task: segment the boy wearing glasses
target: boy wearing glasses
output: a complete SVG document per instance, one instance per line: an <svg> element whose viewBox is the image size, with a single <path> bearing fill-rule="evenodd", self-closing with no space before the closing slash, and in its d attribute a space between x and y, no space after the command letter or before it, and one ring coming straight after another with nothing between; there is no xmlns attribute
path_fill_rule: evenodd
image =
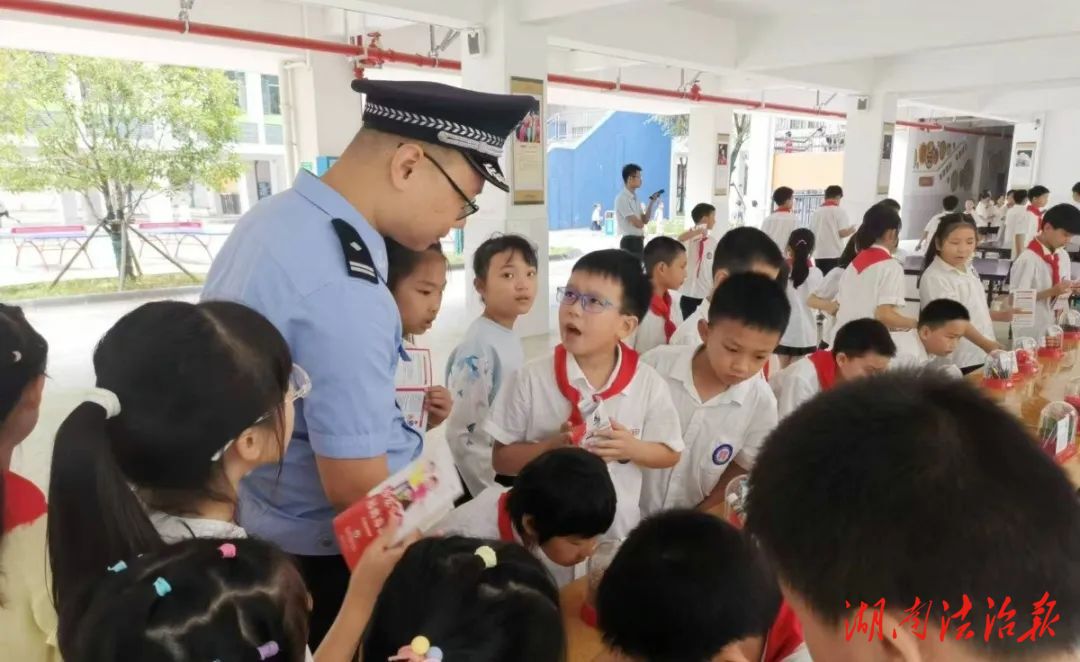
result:
<svg viewBox="0 0 1080 662"><path fill-rule="evenodd" d="M624 538L640 521L640 503L649 499L643 492L643 476L649 471L677 465L683 446L678 416L663 378L651 367L638 361L638 354L623 343L636 329L648 306L652 290L636 258L624 250L610 249L588 253L576 263L566 286L559 289L559 329L562 342L552 355L528 363L511 378L496 397L483 428L494 438L493 462L496 473L515 476L529 461L549 450L570 445L581 446L605 460L617 493L616 516L608 536Z"/></svg>

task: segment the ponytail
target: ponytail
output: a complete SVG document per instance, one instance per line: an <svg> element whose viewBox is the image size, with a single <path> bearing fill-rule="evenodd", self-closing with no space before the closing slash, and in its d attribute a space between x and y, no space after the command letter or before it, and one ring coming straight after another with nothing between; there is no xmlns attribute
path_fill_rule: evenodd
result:
<svg viewBox="0 0 1080 662"><path fill-rule="evenodd" d="M790 276L793 286L797 289L805 282L809 274L810 264L810 256L814 250L815 240L813 232L806 228L800 228L795 230L790 234L787 248L792 251L793 258Z"/></svg>
<svg viewBox="0 0 1080 662"><path fill-rule="evenodd" d="M58 617L58 635L61 653L66 657L74 652L71 647L76 634L76 625L84 609L93 586L112 564L165 546L114 458L108 428L114 419L107 419L105 409L97 403L83 402L63 421L56 435L49 487L48 550L53 579L52 594Z"/></svg>

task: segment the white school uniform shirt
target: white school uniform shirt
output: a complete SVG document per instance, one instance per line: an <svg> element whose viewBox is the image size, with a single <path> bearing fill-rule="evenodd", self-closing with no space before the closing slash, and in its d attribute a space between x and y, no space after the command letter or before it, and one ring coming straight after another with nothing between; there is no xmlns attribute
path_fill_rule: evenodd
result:
<svg viewBox="0 0 1080 662"><path fill-rule="evenodd" d="M812 294L820 298L831 301L836 301L839 291L839 283L846 269L837 267L829 271L829 272L812 292ZM829 344L835 335L836 325L835 327L836 316L823 312L824 318L821 333L822 340Z"/></svg>
<svg viewBox="0 0 1080 662"><path fill-rule="evenodd" d="M766 217L762 223L761 230L767 234L775 242L782 252L786 246L791 233L796 227L796 217L789 210L778 210Z"/></svg>
<svg viewBox="0 0 1080 662"><path fill-rule="evenodd" d="M688 241L685 245L687 254L687 277L680 292L687 297L703 299L711 294L713 280L712 273L712 264L720 234L714 226L713 231Z"/></svg>
<svg viewBox="0 0 1080 662"><path fill-rule="evenodd" d="M841 238L839 232L853 226L846 211L837 205L824 205L814 212L810 221L816 244L814 256L818 259L834 259L839 258L844 248L847 238Z"/></svg>
<svg viewBox="0 0 1080 662"><path fill-rule="evenodd" d="M1038 292L1052 287L1052 269L1040 256L1026 247L1013 262L1010 273L1010 286L1011 290L1022 289L1033 289ZM1068 296L1049 298L1035 302L1034 324L1030 335L1037 340L1041 339L1050 325L1054 323L1056 309L1060 309L1067 305ZM1069 281L1071 272L1071 262L1067 252L1060 247L1056 252L1059 258L1060 278Z"/></svg>
<svg viewBox="0 0 1080 662"><path fill-rule="evenodd" d="M446 421L446 438L459 472L470 494L476 495L486 488L495 485L495 472L492 465L492 441L481 425L495 396L509 377L524 364L524 354L521 342L513 331L481 315L469 326L462 341L450 355L446 368L446 383L453 399L453 407Z"/></svg>
<svg viewBox="0 0 1080 662"><path fill-rule="evenodd" d="M791 313L788 325L780 341L780 345L791 348L799 348L816 347L818 343L818 336L816 320L816 311L810 308L807 302L809 297L824 280L821 270L816 267L811 267L806 278L797 289L789 277L786 287L786 293L791 309Z"/></svg>
<svg viewBox="0 0 1080 662"><path fill-rule="evenodd" d="M664 319L649 308L628 344L640 354L660 346L668 344L668 340L666 336ZM683 322L679 302L679 294L669 292L671 299L671 305L670 318L677 328Z"/></svg>
<svg viewBox="0 0 1080 662"><path fill-rule="evenodd" d="M804 357L795 361L770 379L770 385L776 397L778 418L781 420L807 401L814 397L822 390L815 365L808 358Z"/></svg>
<svg viewBox="0 0 1080 662"><path fill-rule="evenodd" d="M957 269L938 257L927 268L919 281L920 305L924 307L932 301L938 299L949 299L962 304L968 310L971 325L986 338L995 339L995 334L984 288L978 275L970 263L963 269ZM954 363L962 368L980 365L985 362L986 354L983 350L966 338L962 338L951 358Z"/></svg>
<svg viewBox="0 0 1080 662"><path fill-rule="evenodd" d="M1026 206L1015 205L1007 211L1005 218L1005 229L1001 245L1004 248L1014 249L1014 235L1021 235L1021 251L1038 232L1038 218L1027 210Z"/></svg>
<svg viewBox="0 0 1080 662"><path fill-rule="evenodd" d="M905 292L904 269L900 262L892 258L888 250L882 246L877 245L865 250L880 251L890 258L868 266L860 273L856 267L856 259L846 268L840 279L837 300L840 306L829 342L831 344L837 330L852 320L864 318L874 318L876 309L879 305L890 305L902 308L905 304Z"/></svg>
<svg viewBox="0 0 1080 662"><path fill-rule="evenodd" d="M582 399L578 405L587 425L585 446L592 431L606 428L611 418L630 430L637 439L653 443L661 443L680 454L684 448L678 416L663 378L649 365L639 362L635 375L623 391L600 403L594 402L593 396L607 389L618 373L623 358L621 348L609 382L598 389L589 384L576 360L567 353L567 376L569 383L581 393ZM570 415L571 407L559 389L556 381L552 354L526 363L497 395L483 427L498 442L505 444L540 441L557 434ZM653 496L643 494L644 472L653 471L631 463L609 462L608 469L616 490L617 504L615 520L607 535L614 538L625 538L641 519L640 502L651 502Z"/></svg>
<svg viewBox="0 0 1080 662"><path fill-rule="evenodd" d="M919 336L917 328L905 331L890 333L891 337L896 347L896 353L889 363L889 369L906 369L921 368L936 358L928 353Z"/></svg>
<svg viewBox="0 0 1080 662"><path fill-rule="evenodd" d="M456 508L432 528L447 535L454 534L489 540L502 540L499 525L499 500L510 488L496 485L485 489L468 502ZM551 561L538 546L537 548L527 548L544 566L551 574L560 588L573 581L584 564L572 567L561 566ZM521 538L513 531L513 541L504 541L522 543Z"/></svg>
<svg viewBox="0 0 1080 662"><path fill-rule="evenodd" d="M642 503L643 514L647 516L663 509L696 507L710 494L732 461L747 471L751 469L765 438L777 424L777 404L771 389L760 373L703 402L694 384L691 363L699 348L684 346L669 346L654 350L641 359L654 367L667 383L683 432L683 440L686 447L677 465L673 468L649 471L644 480L654 485L648 491L651 501Z"/></svg>
<svg viewBox="0 0 1080 662"><path fill-rule="evenodd" d="M671 338L668 344L673 345L683 345L696 346L702 343L698 327L699 320L708 320L708 310L711 302L707 297L701 303L695 311L680 324Z"/></svg>

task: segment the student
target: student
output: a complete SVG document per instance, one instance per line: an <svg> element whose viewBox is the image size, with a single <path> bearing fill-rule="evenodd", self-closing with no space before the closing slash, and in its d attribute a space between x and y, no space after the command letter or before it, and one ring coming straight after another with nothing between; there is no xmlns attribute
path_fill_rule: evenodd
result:
<svg viewBox="0 0 1080 662"><path fill-rule="evenodd" d="M713 231L716 220L716 209L712 204L698 203L691 211L691 216L695 224L694 228L680 235L679 240L685 244L688 263L687 277L681 290L680 307L683 319L691 316L711 291L713 284L711 266L720 234Z"/></svg>
<svg viewBox="0 0 1080 662"><path fill-rule="evenodd" d="M492 441L481 425L495 396L513 373L524 364L524 353L520 339L512 331L517 318L531 311L537 291L537 257L534 246L522 235L506 234L489 238L480 244L473 256L474 286L484 305L484 311L467 329L463 340L451 353L446 369L446 382L455 401L446 425L446 438L468 493L474 496L497 483L491 461Z"/></svg>
<svg viewBox="0 0 1080 662"><path fill-rule="evenodd" d="M830 389L836 384L850 381L888 369L890 360L896 353L896 347L887 328L879 321L868 318L860 318L846 324L839 329L831 349L817 351L805 358L795 362L775 376L770 382L778 403L778 415L782 419L819 393Z"/></svg>
<svg viewBox="0 0 1080 662"><path fill-rule="evenodd" d="M1028 191L1029 204L1027 210L1036 220L1037 230L1041 230L1043 223L1043 209L1048 205L1050 190L1044 186L1036 185Z"/></svg>
<svg viewBox="0 0 1080 662"><path fill-rule="evenodd" d="M677 510L659 514L642 523L621 547L600 582L597 597L598 626L610 651L598 659L608 662L643 662L666 661L693 662L731 661L748 662L810 662L801 626L790 607L783 601L778 582L752 540L726 522L708 513Z"/></svg>
<svg viewBox="0 0 1080 662"><path fill-rule="evenodd" d="M448 262L438 242L434 243L422 251L413 251L387 237L386 241L387 257L389 265L387 283L401 316L403 339L409 345L415 344L415 336L424 334L430 329L440 309L447 281ZM433 429L442 423L450 414L453 402L449 391L445 386L434 385L428 388L423 404L428 414L427 430ZM399 361L397 371L406 369Z"/></svg>
<svg viewBox="0 0 1080 662"><path fill-rule="evenodd" d="M825 276L836 267L844 246L846 238L854 234L856 230L845 210L839 206L843 196L842 187L830 184L825 190L825 200L821 208L815 211L811 219L811 228L817 244L814 254L816 265Z"/></svg>
<svg viewBox="0 0 1080 662"><path fill-rule="evenodd" d="M860 230L850 237L838 261L836 268L829 272L810 294L807 300L807 306L823 314L820 349L826 348L835 334L836 328L835 321L839 306L837 299L840 281L845 271L860 249L860 237L865 233Z"/></svg>
<svg viewBox="0 0 1080 662"><path fill-rule="evenodd" d="M1053 322L1055 311L1062 309L1068 305L1068 295L1076 285L1071 279L1071 264L1069 255L1064 248L1073 236L1080 234L1080 210L1071 204L1063 203L1053 207L1046 212L1042 229L1014 259L1010 273L1010 287L1012 291L1020 289L1036 290L1035 312L1032 333L1034 338L1041 338Z"/></svg>
<svg viewBox="0 0 1080 662"><path fill-rule="evenodd" d="M673 335L670 344L697 345L701 342L699 322L708 318L709 302L713 290L728 277L733 274L751 272L760 274L775 280L779 280L785 265L783 254L766 234L756 228L742 227L730 230L718 241L714 257L711 264L711 285L705 299L693 314L686 318Z"/></svg>
<svg viewBox="0 0 1080 662"><path fill-rule="evenodd" d="M996 210L990 190L983 190L980 194L978 203L973 214L979 227L996 227Z"/></svg>
<svg viewBox="0 0 1080 662"><path fill-rule="evenodd" d="M901 210L901 206L899 202L891 198L885 198L875 204L885 206L895 211L898 215Z"/></svg>
<svg viewBox="0 0 1080 662"><path fill-rule="evenodd" d="M957 196L953 195L948 195L943 198L942 203L943 211L930 218L925 227L922 235L916 247L916 251L921 251L928 241L935 233L942 217L948 214L955 213L959 204L959 200Z"/></svg>
<svg viewBox="0 0 1080 662"><path fill-rule="evenodd" d="M1072 186L1072 200L1074 205L1080 206L1080 182L1078 182Z"/></svg>
<svg viewBox="0 0 1080 662"><path fill-rule="evenodd" d="M785 288L791 311L790 319L775 353L779 356L779 368L784 368L793 360L811 353L817 348L818 340L817 323L808 303L809 296L823 281L822 271L810 261L810 257L815 245L815 234L808 229L800 228L791 233L786 249L788 268L790 275Z"/></svg>
<svg viewBox="0 0 1080 662"><path fill-rule="evenodd" d="M983 283L970 263L977 244L976 227L960 213L943 217L927 251L919 282L920 302L925 309L933 300L950 299L963 306L970 315L970 321L953 357L953 362L966 374L980 368L984 363L988 352L1002 348L995 338L993 321L1009 322L1012 318L1011 312L994 312L989 309Z"/></svg>
<svg viewBox="0 0 1080 662"><path fill-rule="evenodd" d="M668 508L700 507L705 510L722 503L728 481L751 470L760 443L776 424L776 400L765 379L759 375L780 338L791 310L786 297L775 281L757 274L746 273L730 276L716 290L711 300L708 319L698 322L703 346L674 346L653 350L642 358L665 378L678 413L686 449L676 466L670 470L654 470L646 476L650 501L642 503L646 515Z"/></svg>
<svg viewBox="0 0 1080 662"><path fill-rule="evenodd" d="M241 480L258 465L275 464L280 480L275 486L285 492L292 484L284 451L293 430L293 401L306 396L311 384L303 370L293 364L287 344L272 324L250 308L231 302L190 303L165 301L144 304L119 320L102 338L93 354L97 388L59 425L51 465L48 534L54 596L59 616L60 646L66 657L72 649L73 624L85 606L86 588L103 575L106 566L190 537L242 538L247 534L237 523L237 493ZM242 525L262 514L245 511L238 514Z"/></svg>
<svg viewBox="0 0 1080 662"><path fill-rule="evenodd" d="M812 658L825 661L912 662L932 660L1065 662L1080 659L1080 621L1069 616L1080 612L1080 502L1061 468L1035 444L1022 421L966 383L935 374L888 373L825 393L782 422L766 442L752 473L747 528L777 572L782 590L801 622ZM1040 613L1053 632L1039 631ZM904 516L882 516L899 508Z"/></svg>
<svg viewBox="0 0 1080 662"><path fill-rule="evenodd" d="M545 356L524 365L497 395L483 427L494 439L493 466L498 474L515 475L531 460L546 451L568 445L582 446L605 460L617 493L617 513L609 535L623 538L639 521L644 472L676 465L683 447L677 414L665 382L651 366L638 363L638 354L624 344L646 312L650 295L649 286L636 259L626 251L611 249L588 253L576 262L566 286L558 289L560 343L552 356Z"/></svg>
<svg viewBox="0 0 1080 662"><path fill-rule="evenodd" d="M672 238L664 236L656 236L646 245L644 253L645 272L651 283L651 299L646 313L631 340L631 347L640 354L661 345L668 344L672 336L682 321L682 317L674 306L671 291L680 289L687 277L687 253L683 244Z"/></svg>
<svg viewBox="0 0 1080 662"><path fill-rule="evenodd" d="M786 246L788 238L797 225L797 219L792 212L794 192L790 187L778 187L774 192L772 199L776 208L773 213L764 219L760 229L767 234L778 247Z"/></svg>
<svg viewBox="0 0 1080 662"><path fill-rule="evenodd" d="M455 509L434 528L439 531L524 545L541 561L560 587L575 579L575 566L591 557L600 536L610 528L615 519L616 495L605 461L581 448L568 447L553 449L538 456L526 465L509 489L499 486L487 488L471 501Z"/></svg>
<svg viewBox="0 0 1080 662"><path fill-rule="evenodd" d="M387 660L416 661L435 660L479 662L565 662L566 641L557 588L539 561L519 544L453 536L443 538L425 538L411 545L389 576L379 596L363 639L361 660L375 662Z"/></svg>
<svg viewBox="0 0 1080 662"><path fill-rule="evenodd" d="M877 319L891 329L906 330L915 327L916 322L902 313L906 304L904 267L891 256L897 247L901 223L899 215L883 205L874 205L866 213L863 220L861 245L867 246L858 253L840 279L837 300L839 306L835 325L838 329L851 320L866 317Z"/></svg>
<svg viewBox="0 0 1080 662"><path fill-rule="evenodd" d="M46 558L46 500L40 489L28 480L10 470L11 457L16 447L30 435L38 421L44 386L48 349L48 343L28 322L20 308L0 304L0 648L8 659L32 662L58 661L60 657L56 645L56 616L49 594L49 582Z"/></svg>
<svg viewBox="0 0 1080 662"><path fill-rule="evenodd" d="M917 328L904 332L891 334L897 349L896 353L890 364L889 369L920 368L934 360L951 356L965 335L970 322L969 312L962 304L950 299L937 299L930 302L921 310Z"/></svg>
<svg viewBox="0 0 1080 662"><path fill-rule="evenodd" d="M1027 190L1017 189L1012 192L1012 205L1006 212L1004 225L1005 229L1001 242L1001 246L1011 250L1011 255L1013 259L1019 256L1025 247L1038 231L1037 217L1029 213L1025 204L1028 198Z"/></svg>

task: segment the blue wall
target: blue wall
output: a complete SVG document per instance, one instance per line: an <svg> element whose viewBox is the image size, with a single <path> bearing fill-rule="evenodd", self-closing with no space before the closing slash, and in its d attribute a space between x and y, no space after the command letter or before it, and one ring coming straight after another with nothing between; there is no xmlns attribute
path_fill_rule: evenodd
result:
<svg viewBox="0 0 1080 662"><path fill-rule="evenodd" d="M668 189L670 184L671 152L671 138L665 135L659 125L647 122L649 114L615 112L575 149L557 148L547 151L549 229L585 228L590 226L593 205L599 201L605 211L612 209L615 197L624 187L621 177L622 167L630 161L643 167L643 185L638 191L639 202L647 202L647 197L660 188ZM671 216L670 190L663 195L665 216Z"/></svg>

